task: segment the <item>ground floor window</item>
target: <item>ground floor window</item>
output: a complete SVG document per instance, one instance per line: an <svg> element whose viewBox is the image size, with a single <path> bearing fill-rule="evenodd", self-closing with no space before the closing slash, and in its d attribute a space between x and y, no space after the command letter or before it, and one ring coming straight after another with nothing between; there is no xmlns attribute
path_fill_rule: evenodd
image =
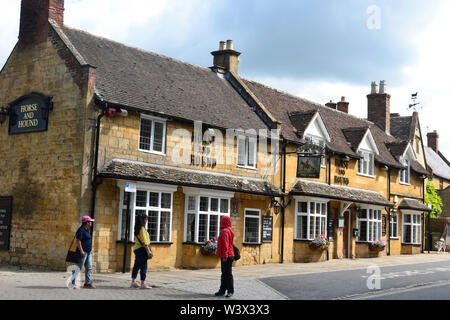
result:
<svg viewBox="0 0 450 320"><path fill-rule="evenodd" d="M357 237L357 241L368 242L373 242L381 239L382 235L382 214L381 209L367 208L362 208L358 214L357 223L359 232L359 236Z"/></svg>
<svg viewBox="0 0 450 320"><path fill-rule="evenodd" d="M244 220L244 243L253 244L260 244L261 226L261 211L256 209L245 209Z"/></svg>
<svg viewBox="0 0 450 320"><path fill-rule="evenodd" d="M295 216L295 239L300 240L312 240L316 238L321 235L326 236L327 230L327 201L325 200L308 201L308 199L299 199L296 201Z"/></svg>
<svg viewBox="0 0 450 320"><path fill-rule="evenodd" d="M394 238L394 239L398 238L398 214L396 213L392 213L390 216L390 238Z"/></svg>
<svg viewBox="0 0 450 320"><path fill-rule="evenodd" d="M134 226L137 215L144 214L148 216L148 222L146 227L150 237L150 241L154 243L171 241L172 218L173 206L173 192L176 191L176 187L161 186L159 189L157 185L144 185L136 186L136 192L129 193L124 191L124 188L121 188L121 194L119 214L119 233L118 240L124 241L126 237L127 214L128 204L128 197L130 201L129 207L130 211L129 218L129 241L134 241Z"/></svg>
<svg viewBox="0 0 450 320"><path fill-rule="evenodd" d="M200 194L186 194L186 204L184 241L187 242L202 243L213 238L218 238L220 231L220 223L223 216L230 216L230 200L231 196L227 193L224 194L216 193L209 194L205 192L199 191L194 192L190 189L186 189L190 192L198 193Z"/></svg>
<svg viewBox="0 0 450 320"><path fill-rule="evenodd" d="M422 231L421 222L421 214L411 213L403 213L403 227L402 225L403 232L403 243L408 244L421 244L421 229Z"/></svg>

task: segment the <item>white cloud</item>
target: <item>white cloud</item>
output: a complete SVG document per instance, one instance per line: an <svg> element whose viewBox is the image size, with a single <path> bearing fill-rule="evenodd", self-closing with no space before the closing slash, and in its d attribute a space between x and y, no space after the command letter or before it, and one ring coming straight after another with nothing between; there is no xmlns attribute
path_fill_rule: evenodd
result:
<svg viewBox="0 0 450 320"><path fill-rule="evenodd" d="M16 44L19 32L20 6L20 0L2 0L2 10L0 10L0 69L1 69L9 56L15 45Z"/></svg>

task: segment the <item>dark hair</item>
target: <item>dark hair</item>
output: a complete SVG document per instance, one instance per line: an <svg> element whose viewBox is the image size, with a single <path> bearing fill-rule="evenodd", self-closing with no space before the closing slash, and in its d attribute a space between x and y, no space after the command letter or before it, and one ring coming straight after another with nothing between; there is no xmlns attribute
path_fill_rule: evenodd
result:
<svg viewBox="0 0 450 320"><path fill-rule="evenodd" d="M144 215L137 215L136 218L136 220L134 228L134 234L137 236L139 234L142 227L145 227L145 220L148 219L148 216Z"/></svg>

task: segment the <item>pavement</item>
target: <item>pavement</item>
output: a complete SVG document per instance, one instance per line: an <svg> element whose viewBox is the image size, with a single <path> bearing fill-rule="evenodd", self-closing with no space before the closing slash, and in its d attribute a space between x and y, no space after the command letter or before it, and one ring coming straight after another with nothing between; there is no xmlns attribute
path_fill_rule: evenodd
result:
<svg viewBox="0 0 450 320"><path fill-rule="evenodd" d="M203 269L199 270L173 269L162 271L152 271L150 262L147 282L154 288L147 290L130 288L130 273L124 273L93 274L92 278L98 289L93 290L85 289L76 290L67 288L66 284L70 277L70 272L53 272L14 266L0 265L0 300L150 300L222 300L227 298L218 298L214 296L220 285L220 269ZM387 256L365 259L352 259L332 260L314 263L294 263L272 264L233 267L235 293L231 300L288 300L288 297L264 283L261 279L293 275L297 275L366 269L371 266L382 267L439 262L450 263L450 254L433 252L416 255Z"/></svg>

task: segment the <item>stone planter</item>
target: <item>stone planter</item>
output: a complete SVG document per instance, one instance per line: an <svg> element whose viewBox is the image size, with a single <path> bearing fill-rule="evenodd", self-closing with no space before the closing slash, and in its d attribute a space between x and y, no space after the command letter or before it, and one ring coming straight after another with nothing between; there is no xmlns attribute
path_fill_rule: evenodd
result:
<svg viewBox="0 0 450 320"><path fill-rule="evenodd" d="M317 245L310 244L309 246L311 250L316 251L323 251L328 249L329 245L319 246L315 246Z"/></svg>
<svg viewBox="0 0 450 320"><path fill-rule="evenodd" d="M385 248L386 247L381 247L369 245L370 252L371 251L376 252L380 252L384 250Z"/></svg>

